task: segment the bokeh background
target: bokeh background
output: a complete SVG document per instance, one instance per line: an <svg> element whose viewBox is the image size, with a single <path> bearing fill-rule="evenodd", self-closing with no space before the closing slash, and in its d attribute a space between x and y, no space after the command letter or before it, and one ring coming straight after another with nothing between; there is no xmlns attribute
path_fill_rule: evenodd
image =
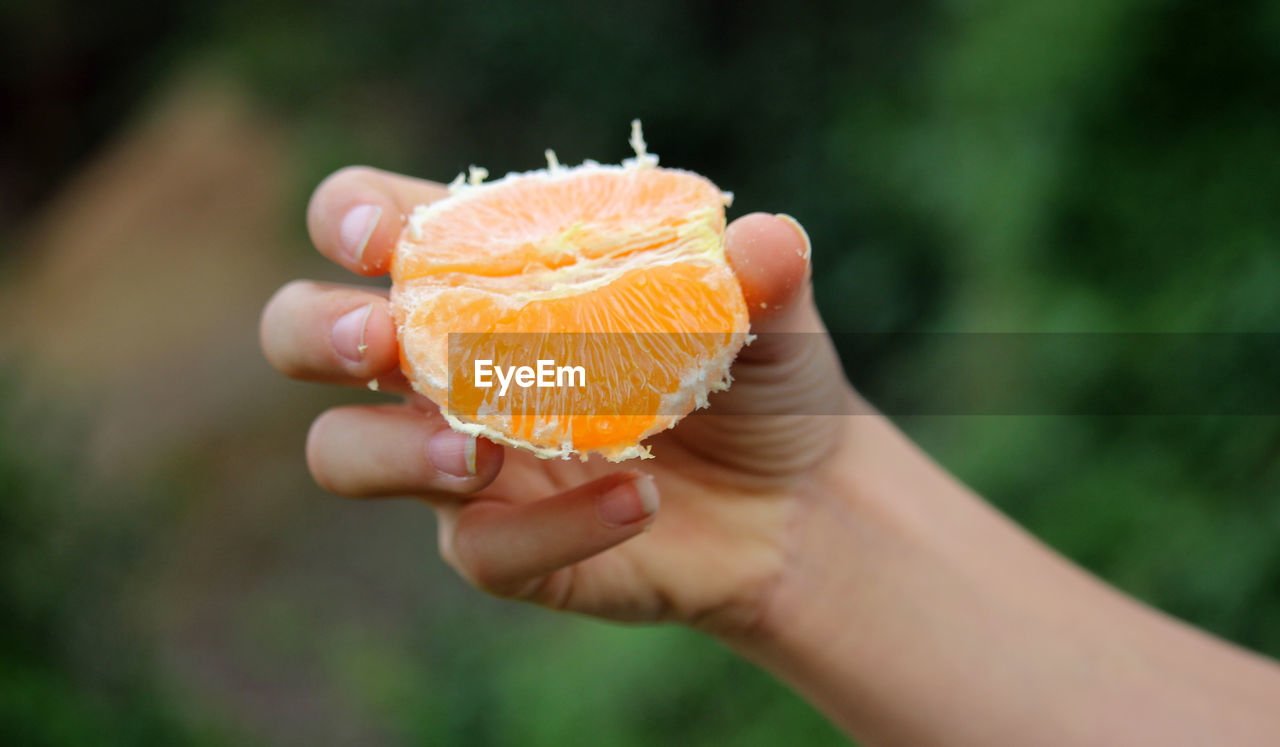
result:
<svg viewBox="0 0 1280 747"><path fill-rule="evenodd" d="M289 2L0 2L0 742L8 744L839 744L843 739L801 700L705 638L679 629L611 626L488 599L466 588L437 560L431 512L413 501L348 502L323 493L308 480L301 452L308 421L327 405L375 396L285 381L272 374L256 348L256 316L273 289L296 276L343 280L307 246L302 213L310 190L328 171L356 162L444 180L475 162L497 173L538 167L548 146L565 162L625 157L628 121L639 116L662 162L701 171L738 196L733 212L791 212L813 236L818 301L833 330L884 333L846 357L873 402L882 386L939 382L928 344L907 332L1280 332L1280 3L1264 0L903 0L899 2ZM1181 374L1110 345L1078 345L1069 365L1029 374L1080 378L1081 412L1119 378L1138 402L1129 415L908 416L896 419L942 462L1046 541L1128 592L1246 646L1280 656L1280 418L1142 414L1141 399ZM1218 391L1273 386L1265 377L1240 380L1206 360L1187 360L1197 380Z"/></svg>

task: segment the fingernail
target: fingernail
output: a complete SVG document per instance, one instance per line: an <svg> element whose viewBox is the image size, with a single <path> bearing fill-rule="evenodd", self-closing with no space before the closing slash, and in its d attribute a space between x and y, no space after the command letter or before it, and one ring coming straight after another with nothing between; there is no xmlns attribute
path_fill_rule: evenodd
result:
<svg viewBox="0 0 1280 747"><path fill-rule="evenodd" d="M341 356L349 361L358 363L363 360L367 347L365 343L365 333L373 307L371 303L346 313L335 322L332 332L332 339L334 347Z"/></svg>
<svg viewBox="0 0 1280 747"><path fill-rule="evenodd" d="M477 450L475 437L446 428L432 436L428 444L428 455L431 462L441 472L458 477L472 477L477 474L476 461Z"/></svg>
<svg viewBox="0 0 1280 747"><path fill-rule="evenodd" d="M806 230L803 227L796 219L786 214L779 213L774 216L789 224L800 236L803 240L803 248L801 256L805 259L809 259L811 252L811 242Z"/></svg>
<svg viewBox="0 0 1280 747"><path fill-rule="evenodd" d="M659 504L659 497L651 476L643 475L612 488L602 495L598 502L597 509L600 520L606 525L616 527L625 526L649 517L657 511Z"/></svg>
<svg viewBox="0 0 1280 747"><path fill-rule="evenodd" d="M374 205L360 205L348 211L340 225L340 241L343 250L353 262L360 263L367 244L380 219L382 212L382 207Z"/></svg>

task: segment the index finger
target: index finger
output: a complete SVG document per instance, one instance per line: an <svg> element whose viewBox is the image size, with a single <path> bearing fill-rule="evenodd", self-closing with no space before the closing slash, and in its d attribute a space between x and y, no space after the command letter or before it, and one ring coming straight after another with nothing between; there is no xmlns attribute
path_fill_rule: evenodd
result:
<svg viewBox="0 0 1280 747"><path fill-rule="evenodd" d="M400 175L365 166L355 166L342 169L327 177L312 194L307 211L307 223L312 242L320 252L338 264L360 275L376 276L387 273L393 250L409 214L415 206L434 202L448 195L447 188L435 182Z"/></svg>

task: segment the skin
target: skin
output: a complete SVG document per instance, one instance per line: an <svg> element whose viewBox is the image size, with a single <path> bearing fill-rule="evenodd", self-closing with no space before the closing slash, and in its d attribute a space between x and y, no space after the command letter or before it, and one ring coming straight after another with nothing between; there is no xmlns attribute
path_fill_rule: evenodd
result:
<svg viewBox="0 0 1280 747"><path fill-rule="evenodd" d="M733 388L712 398L712 406L649 441L657 458L627 467L604 462L550 461L451 432L434 406L413 393L398 369L394 327L384 293L296 280L273 296L261 320L265 356L288 377L361 387L375 377L383 390L404 394L404 404L337 408L319 416L308 435L307 461L320 486L349 497L419 495L438 512L441 556L469 582L490 593L615 620L684 623L706 631L788 682L854 736L873 744L1280 744L1280 666L1180 623L1105 586L1027 535L947 474L862 401L847 383L811 299L808 240L800 226L787 217L752 213L729 225L726 250L752 313L752 331L816 333L763 337L735 361ZM315 191L308 210L308 228L318 250L347 269L365 276L383 275L408 212L447 193L440 185L366 168L349 168L332 175ZM835 410L844 415L790 415Z"/></svg>

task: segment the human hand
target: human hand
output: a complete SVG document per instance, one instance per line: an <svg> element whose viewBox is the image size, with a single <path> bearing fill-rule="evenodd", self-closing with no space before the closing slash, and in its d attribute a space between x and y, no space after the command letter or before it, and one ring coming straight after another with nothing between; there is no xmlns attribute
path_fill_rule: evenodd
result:
<svg viewBox="0 0 1280 747"><path fill-rule="evenodd" d="M612 464L595 457L586 462L548 460L451 431L434 404L414 393L399 369L395 331L386 294L362 287L292 281L273 296L262 317L261 340L268 361L289 377L361 387L376 378L380 390L404 396L404 403L336 408L319 416L307 437L307 461L316 480L332 492L353 497L416 495L430 503L438 513L440 551L447 562L473 584L492 593L611 619L684 622L716 632L737 631L755 625L790 556L791 528L842 435L841 419L805 415L853 398L811 299L808 238L792 219L752 213L728 226L727 253L750 308L752 332L766 336L742 351L733 367L733 388L711 396L711 408L689 415L674 428L648 440L656 458L631 465ZM448 195L441 185L356 166L335 173L314 192L308 211L308 231L320 252L347 269L368 277L386 274L397 239L413 207Z"/></svg>
<svg viewBox="0 0 1280 747"><path fill-rule="evenodd" d="M1020 530L925 456L883 417L818 417L802 412L869 412L848 386L810 298L807 238L790 220L754 213L729 226L726 248L762 339L744 349L733 366L733 388L711 396L711 405L650 440L656 458L631 466L544 460L449 430L437 408L413 392L400 371L395 332L385 292L297 281L281 288L264 311L260 333L267 358L289 377L360 386L376 378L380 389L405 396L402 404L335 408L317 418L308 437L307 460L318 483L348 497L417 494L439 514L441 553L467 580L493 593L617 620L685 622L715 633L745 656L779 676L866 743L931 744L1275 743L1280 730L1274 707L1280 667L1167 618L1094 580ZM314 243L327 257L362 275L383 275L408 211L447 194L440 185L358 167L336 173L313 196L307 218Z"/></svg>

